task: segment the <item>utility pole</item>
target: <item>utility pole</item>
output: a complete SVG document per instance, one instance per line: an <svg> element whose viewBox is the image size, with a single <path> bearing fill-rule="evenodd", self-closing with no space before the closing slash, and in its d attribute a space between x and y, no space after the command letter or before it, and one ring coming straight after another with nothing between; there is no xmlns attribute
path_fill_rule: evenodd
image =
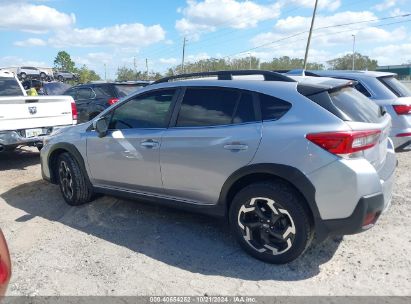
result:
<svg viewBox="0 0 411 304"><path fill-rule="evenodd" d="M315 3L313 14L311 22L311 24L308 39L306 48L304 60L303 73L305 72L307 65L308 54L310 46L311 38L314 25L316 13L318 2L318 0L316 0Z"/></svg>
<svg viewBox="0 0 411 304"><path fill-rule="evenodd" d="M187 41L185 36L183 42L182 58L181 70L184 75L184 69L185 55L185 51L186 43Z"/></svg>
<svg viewBox="0 0 411 304"><path fill-rule="evenodd" d="M353 38L353 45L352 60L352 70L355 70L355 47L356 39L356 35L353 34L352 36Z"/></svg>
<svg viewBox="0 0 411 304"><path fill-rule="evenodd" d="M136 68L137 66L136 62L136 58L134 55L133 60L134 58L133 63L135 75L137 73L137 69Z"/></svg>
<svg viewBox="0 0 411 304"><path fill-rule="evenodd" d="M148 60L146 57L146 67L147 81L149 77L148 75L149 75Z"/></svg>
<svg viewBox="0 0 411 304"><path fill-rule="evenodd" d="M252 68L252 57L250 52L249 54L249 70L253 69Z"/></svg>
<svg viewBox="0 0 411 304"><path fill-rule="evenodd" d="M104 73L105 77L104 75L105 81L107 81L107 67L105 62L104 65Z"/></svg>

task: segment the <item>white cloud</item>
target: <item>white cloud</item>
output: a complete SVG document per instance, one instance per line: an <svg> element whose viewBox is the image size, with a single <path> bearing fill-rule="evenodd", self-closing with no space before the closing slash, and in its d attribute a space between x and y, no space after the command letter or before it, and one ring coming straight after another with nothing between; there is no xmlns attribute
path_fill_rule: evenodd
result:
<svg viewBox="0 0 411 304"><path fill-rule="evenodd" d="M326 9L330 11L334 11L338 9L341 5L341 0L319 0L318 4L318 8L319 10ZM290 4L294 4L308 8L313 8L314 6L315 1L311 0L286 0L285 3Z"/></svg>
<svg viewBox="0 0 411 304"><path fill-rule="evenodd" d="M377 10L378 11L384 11L395 6L397 4L397 0L386 0L374 6L373 8Z"/></svg>
<svg viewBox="0 0 411 304"><path fill-rule="evenodd" d="M261 21L275 18L279 16L281 7L279 2L272 4L264 5L258 4L252 1L226 0L206 0L202 1L192 0L187 0L187 6L178 10L184 17L176 22L176 29L181 33L185 35L198 35L201 33L214 31L219 27L229 27L239 29L254 27Z"/></svg>
<svg viewBox="0 0 411 304"><path fill-rule="evenodd" d="M31 66L44 67L48 66L45 62L41 61L31 60L27 60L23 58L15 56L6 56L4 57L0 57L0 67L15 67L27 65L27 66Z"/></svg>
<svg viewBox="0 0 411 304"><path fill-rule="evenodd" d="M353 12L347 11L328 16L318 16L315 24L313 36L313 43L317 46L326 47L341 44L345 44L350 43L352 39L351 35L355 34L358 42L372 42L377 43L391 41L400 41L408 36L405 27L400 27L390 31L371 25L374 23L361 23L348 26L339 26L327 28L331 26L360 22L377 19L373 13L368 11L358 12ZM291 16L277 21L273 31L259 34L251 40L253 46L259 46L268 43L267 48L283 45L292 42L297 42L297 47L304 48L308 34L306 30L310 27L311 17L295 16ZM285 39L296 34L299 34L292 38ZM271 44L270 43L278 40L278 42Z"/></svg>
<svg viewBox="0 0 411 304"><path fill-rule="evenodd" d="M65 32L59 32L53 37L49 39L49 43L54 46L59 47L69 46L74 47L112 46L117 45L125 45L137 47L144 47L161 41L165 39L165 32L160 25L146 26L139 23L132 24L124 24L101 28L84 28L80 29L76 28Z"/></svg>
<svg viewBox="0 0 411 304"><path fill-rule="evenodd" d="M42 33L50 31L50 29L59 29L72 26L75 22L75 14L68 14L60 12L55 9L45 5L34 5L20 1L8 2L10 1L2 2L0 5L1 17L0 30L17 30L36 33Z"/></svg>
<svg viewBox="0 0 411 304"><path fill-rule="evenodd" d="M29 39L21 41L18 41L14 42L14 45L20 47L25 47L42 46L46 46L47 44L47 42L42 39L36 38L29 38Z"/></svg>
<svg viewBox="0 0 411 304"><path fill-rule="evenodd" d="M411 61L411 43L406 43L402 44L393 44L382 46L376 48L370 53L371 57L378 60L379 65L387 65L402 64Z"/></svg>
<svg viewBox="0 0 411 304"><path fill-rule="evenodd" d="M179 62L177 58L170 57L172 58L160 58L159 61L161 64L173 65L175 65Z"/></svg>

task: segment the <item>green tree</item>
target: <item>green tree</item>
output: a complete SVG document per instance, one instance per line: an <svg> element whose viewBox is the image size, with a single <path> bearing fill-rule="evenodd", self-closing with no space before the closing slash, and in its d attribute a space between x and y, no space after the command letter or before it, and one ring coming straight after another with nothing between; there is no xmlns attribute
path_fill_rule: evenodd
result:
<svg viewBox="0 0 411 304"><path fill-rule="evenodd" d="M355 69L358 70L374 70L378 67L378 63L377 60L372 59L365 55L363 55L359 53L355 53ZM347 54L345 56L333 59L327 62L330 66L331 69L336 70L351 70L352 68L353 58L353 54Z"/></svg>
<svg viewBox="0 0 411 304"><path fill-rule="evenodd" d="M54 61L54 67L58 70L65 70L71 72L75 72L76 68L75 67L75 62L73 61L68 53L64 51L59 51Z"/></svg>
<svg viewBox="0 0 411 304"><path fill-rule="evenodd" d="M85 65L83 65L77 72L79 75L79 82L82 83L88 83L86 82L101 80L101 77L93 70L87 69L89 68Z"/></svg>
<svg viewBox="0 0 411 304"><path fill-rule="evenodd" d="M283 70L302 69L304 64L304 60L300 58L291 58L287 56L283 56L278 58L273 58L271 62L263 62L261 65L261 69L268 70ZM325 68L323 64L318 63L314 62L308 62L307 65L307 69L310 70L322 70Z"/></svg>

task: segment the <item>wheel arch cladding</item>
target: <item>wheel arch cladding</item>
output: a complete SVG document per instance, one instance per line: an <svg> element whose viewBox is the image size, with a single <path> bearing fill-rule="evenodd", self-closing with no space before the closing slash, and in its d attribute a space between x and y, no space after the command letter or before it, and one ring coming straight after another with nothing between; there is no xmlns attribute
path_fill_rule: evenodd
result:
<svg viewBox="0 0 411 304"><path fill-rule="evenodd" d="M231 203L236 193L249 184L256 182L279 179L285 182L298 191L304 199L314 225L317 233L317 237L321 239L325 238L322 222L315 200L315 188L306 176L299 170L291 166L276 164L265 163L261 164L256 164L243 167L232 174L223 185L220 195L219 203L225 206L225 212L227 215Z"/></svg>
<svg viewBox="0 0 411 304"><path fill-rule="evenodd" d="M49 159L48 161L50 170L51 182L53 183L57 183L56 168L56 163L59 156L63 153L68 153L73 156L79 165L82 172L86 178L86 180L89 186L91 186L85 166L85 164L83 158L78 150L74 145L67 143L60 143L55 145L50 153Z"/></svg>

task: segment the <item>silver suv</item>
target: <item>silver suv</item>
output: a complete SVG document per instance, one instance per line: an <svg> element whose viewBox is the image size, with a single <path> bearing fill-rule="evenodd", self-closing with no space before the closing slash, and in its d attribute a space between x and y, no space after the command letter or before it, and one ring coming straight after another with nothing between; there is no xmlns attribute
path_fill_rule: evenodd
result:
<svg viewBox="0 0 411 304"><path fill-rule="evenodd" d="M357 233L373 226L381 214L390 204L394 173L397 162L391 141L388 137L392 120L380 108L353 88L351 82L338 79L289 77L269 71L226 71L183 75L165 78L134 93L110 107L90 122L62 130L47 139L41 153L43 179L59 184L63 197L69 205L78 205L90 202L96 193L148 200L158 203L228 218L233 232L243 248L256 258L273 263L287 263L301 255L309 245L315 232L319 241L333 234L341 235Z"/></svg>

